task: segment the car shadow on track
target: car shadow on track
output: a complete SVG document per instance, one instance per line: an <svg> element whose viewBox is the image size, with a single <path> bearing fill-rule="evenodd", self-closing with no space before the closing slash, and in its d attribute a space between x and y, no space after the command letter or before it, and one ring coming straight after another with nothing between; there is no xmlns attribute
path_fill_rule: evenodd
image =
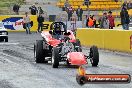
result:
<svg viewBox="0 0 132 88"><path fill-rule="evenodd" d="M71 65L63 64L61 63L58 68L58 69L65 68L69 68L76 69L80 67L75 65ZM52 66L51 62L47 62L49 63L39 63L39 65L44 65L49 66L53 67Z"/></svg>

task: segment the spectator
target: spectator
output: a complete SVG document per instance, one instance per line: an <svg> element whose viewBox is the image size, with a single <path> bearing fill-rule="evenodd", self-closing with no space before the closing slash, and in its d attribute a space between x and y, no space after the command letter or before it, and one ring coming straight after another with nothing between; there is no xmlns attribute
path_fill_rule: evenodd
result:
<svg viewBox="0 0 132 88"><path fill-rule="evenodd" d="M19 15L19 10L20 6L16 4L13 6L13 11L17 14L15 15Z"/></svg>
<svg viewBox="0 0 132 88"><path fill-rule="evenodd" d="M127 8L130 9L132 9L132 2L130 0L128 4L127 3Z"/></svg>
<svg viewBox="0 0 132 88"><path fill-rule="evenodd" d="M89 6L89 0L84 0L84 5Z"/></svg>
<svg viewBox="0 0 132 88"><path fill-rule="evenodd" d="M100 28L102 28L102 24L101 23L102 17L99 17L98 22L100 26Z"/></svg>
<svg viewBox="0 0 132 88"><path fill-rule="evenodd" d="M120 13L121 21L122 26L124 30L129 30L129 25L130 21L128 11L127 12L127 7L125 6L124 5Z"/></svg>
<svg viewBox="0 0 132 88"><path fill-rule="evenodd" d="M94 24L93 27L96 28L96 19L93 14L92 16Z"/></svg>
<svg viewBox="0 0 132 88"><path fill-rule="evenodd" d="M89 17L91 17L91 15L86 15L86 26L88 29L88 25Z"/></svg>
<svg viewBox="0 0 132 88"><path fill-rule="evenodd" d="M31 14L34 15L36 15L37 11L37 9L35 5L32 6L28 8L31 10Z"/></svg>
<svg viewBox="0 0 132 88"><path fill-rule="evenodd" d="M99 19L100 21L100 28L107 29L109 29L109 21L107 15L107 13L105 13L102 15L104 16Z"/></svg>
<svg viewBox="0 0 132 88"><path fill-rule="evenodd" d="M41 14L45 13L44 12L41 7L38 7L38 16Z"/></svg>
<svg viewBox="0 0 132 88"><path fill-rule="evenodd" d="M89 28L88 25L89 17L91 17L91 15L86 15L86 27Z"/></svg>
<svg viewBox="0 0 132 88"><path fill-rule="evenodd" d="M73 15L70 19L70 23L71 23L70 27L76 37L76 28L77 30L76 25L76 20L77 22L75 15Z"/></svg>
<svg viewBox="0 0 132 88"><path fill-rule="evenodd" d="M107 12L109 13L108 17L109 23L109 29L113 29L114 26L115 28L114 17L112 16L112 12L111 11Z"/></svg>
<svg viewBox="0 0 132 88"><path fill-rule="evenodd" d="M26 11L25 16L23 19L25 25L26 31L27 34L31 34L30 29L31 26L30 21L30 17L28 15L28 11L27 13Z"/></svg>
<svg viewBox="0 0 132 88"><path fill-rule="evenodd" d="M122 6L123 9L124 6L127 7L127 1L125 1Z"/></svg>
<svg viewBox="0 0 132 88"><path fill-rule="evenodd" d="M38 31L36 32L40 32L40 27L42 32L43 31L43 27L44 17L43 18L42 14L40 14L37 19L38 23Z"/></svg>
<svg viewBox="0 0 132 88"><path fill-rule="evenodd" d="M70 7L69 1L67 0L66 0L64 4L64 8L66 11L68 7Z"/></svg>
<svg viewBox="0 0 132 88"><path fill-rule="evenodd" d="M87 23L88 15L85 15L84 23L83 21L84 27L88 28L86 27L88 27Z"/></svg>
<svg viewBox="0 0 132 88"><path fill-rule="evenodd" d="M68 15L68 21L70 21L70 19L72 16L72 15L74 12L73 8L70 6L67 11Z"/></svg>
<svg viewBox="0 0 132 88"><path fill-rule="evenodd" d="M95 20L94 15L90 15L90 17L88 17L86 24L87 22L87 27L90 28L94 28L95 22Z"/></svg>
<svg viewBox="0 0 132 88"><path fill-rule="evenodd" d="M118 2L118 0L113 0L116 2Z"/></svg>
<svg viewBox="0 0 132 88"><path fill-rule="evenodd" d="M76 13L78 17L78 21L82 21L82 17L83 11L81 7L80 9L80 5L76 11Z"/></svg>

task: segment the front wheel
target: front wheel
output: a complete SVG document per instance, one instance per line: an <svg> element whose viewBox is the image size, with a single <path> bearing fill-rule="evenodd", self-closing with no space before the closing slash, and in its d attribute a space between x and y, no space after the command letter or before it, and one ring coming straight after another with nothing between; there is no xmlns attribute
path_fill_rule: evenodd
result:
<svg viewBox="0 0 132 88"><path fill-rule="evenodd" d="M90 59L92 66L97 66L99 62L99 55L98 48L96 46L92 46L90 49L90 56L89 54L90 58Z"/></svg>
<svg viewBox="0 0 132 88"><path fill-rule="evenodd" d="M52 67L54 68L58 68L59 64L60 57L59 52L59 48L54 47L52 53Z"/></svg>

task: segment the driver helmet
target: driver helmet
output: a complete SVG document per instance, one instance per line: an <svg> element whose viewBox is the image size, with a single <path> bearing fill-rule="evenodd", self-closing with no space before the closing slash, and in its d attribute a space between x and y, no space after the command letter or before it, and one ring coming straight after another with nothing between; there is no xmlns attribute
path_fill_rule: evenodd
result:
<svg viewBox="0 0 132 88"><path fill-rule="evenodd" d="M54 25L55 30L58 30L56 31L61 30L61 26L58 22L56 25Z"/></svg>

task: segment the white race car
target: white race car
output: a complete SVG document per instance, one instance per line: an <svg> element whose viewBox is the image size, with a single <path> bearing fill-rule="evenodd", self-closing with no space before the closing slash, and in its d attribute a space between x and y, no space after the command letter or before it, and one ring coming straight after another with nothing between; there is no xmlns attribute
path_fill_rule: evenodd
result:
<svg viewBox="0 0 132 88"><path fill-rule="evenodd" d="M0 22L0 42L4 42L2 41L8 42L8 35L7 28L6 30L2 22Z"/></svg>

